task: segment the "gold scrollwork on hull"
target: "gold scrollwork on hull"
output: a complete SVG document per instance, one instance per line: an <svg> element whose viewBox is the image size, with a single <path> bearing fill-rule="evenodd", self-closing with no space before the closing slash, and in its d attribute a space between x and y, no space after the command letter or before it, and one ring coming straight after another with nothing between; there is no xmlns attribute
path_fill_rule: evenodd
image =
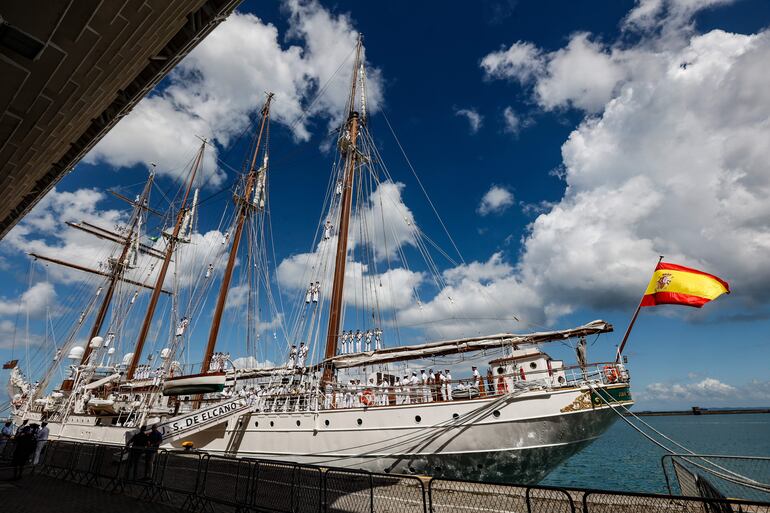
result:
<svg viewBox="0 0 770 513"><path fill-rule="evenodd" d="M564 407L559 410L563 413L571 412L589 409L593 408L590 392L582 392L578 397L574 399L572 403Z"/></svg>

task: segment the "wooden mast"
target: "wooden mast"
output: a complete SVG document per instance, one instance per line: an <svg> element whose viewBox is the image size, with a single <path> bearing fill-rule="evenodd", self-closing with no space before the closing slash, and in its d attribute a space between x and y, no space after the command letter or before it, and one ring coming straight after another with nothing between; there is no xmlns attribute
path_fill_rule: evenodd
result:
<svg viewBox="0 0 770 513"><path fill-rule="evenodd" d="M132 359L126 374L126 380L132 380L139 361L147 337L169 265L171 260L186 212L186 206L188 198L198 170L202 162L206 141L204 141L201 146L197 154L192 167L191 173L181 204L173 231L168 240L164 258L159 273L137 341Z"/></svg>
<svg viewBox="0 0 770 513"><path fill-rule="evenodd" d="M147 183L138 201L139 206L135 208L129 231L129 235L125 241L119 258L114 265L111 274L108 287L103 300L96 316L95 321L85 345L84 351L81 361L81 365L85 365L92 351L90 342L93 338L98 336L103 326L105 318L113 297L116 286L125 269L125 260L133 241L132 237L142 213L141 205L143 205L147 198L154 178L154 170L152 170Z"/></svg>
<svg viewBox="0 0 770 513"><path fill-rule="evenodd" d="M233 237L227 264L223 276L213 317L206 349L201 366L201 373L207 373L216 344L218 335L235 264L243 229L246 219L252 208L249 198L254 190L258 176L260 170L256 166L264 130L269 119L269 111L273 93L268 93L262 112L262 117L255 147L242 196L236 196L235 200L238 206L238 212L236 220L236 227ZM262 172L266 172L265 168Z"/></svg>
<svg viewBox="0 0 770 513"><path fill-rule="evenodd" d="M352 206L352 193L356 165L358 160L357 147L357 140L359 125L359 114L354 110L355 106L356 85L358 78L358 71L360 64L362 45L362 38L359 34L353 71L350 96L348 104L348 119L346 123L346 132L342 137L350 137L344 146L346 153L346 161L342 187L341 209L339 222L338 237L328 323L325 353L325 360L335 357L342 314L342 304L347 251L349 225ZM324 368L322 382L327 383L331 381L333 373L332 366L327 364Z"/></svg>

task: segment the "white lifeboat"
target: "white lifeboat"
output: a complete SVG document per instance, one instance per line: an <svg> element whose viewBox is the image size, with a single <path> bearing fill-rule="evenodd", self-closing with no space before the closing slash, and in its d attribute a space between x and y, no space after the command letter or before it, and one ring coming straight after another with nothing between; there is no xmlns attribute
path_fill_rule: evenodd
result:
<svg viewBox="0 0 770 513"><path fill-rule="evenodd" d="M199 394L220 392L224 389L226 377L224 372L211 373L179 376L166 379L163 385L163 396L169 396Z"/></svg>
<svg viewBox="0 0 770 513"><path fill-rule="evenodd" d="M114 399L110 397L106 399L98 398L92 398L88 401L87 405L89 410L96 414L116 414L115 406L114 408L115 403Z"/></svg>

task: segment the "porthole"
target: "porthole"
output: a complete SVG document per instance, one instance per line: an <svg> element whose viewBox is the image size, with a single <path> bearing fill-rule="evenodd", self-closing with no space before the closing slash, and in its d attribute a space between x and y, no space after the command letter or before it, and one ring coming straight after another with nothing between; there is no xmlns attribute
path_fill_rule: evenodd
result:
<svg viewBox="0 0 770 513"><path fill-rule="evenodd" d="M493 412L493 416L496 418L500 417L500 415L501 415L499 410L494 410Z"/></svg>
<svg viewBox="0 0 770 513"><path fill-rule="evenodd" d="M563 384L565 382L565 378L563 376L559 376L558 378L558 382L561 384Z"/></svg>
<svg viewBox="0 0 770 513"><path fill-rule="evenodd" d="M415 416L415 421L416 423L420 423L421 421L422 420L420 415L416 415L418 416Z"/></svg>
<svg viewBox="0 0 770 513"><path fill-rule="evenodd" d="M298 421L297 419L296 424L298 427L301 425L301 421L299 420Z"/></svg>
<svg viewBox="0 0 770 513"><path fill-rule="evenodd" d="M255 425L255 428L258 428L259 427L259 423L257 420L254 425Z"/></svg>
<svg viewBox="0 0 770 513"><path fill-rule="evenodd" d="M325 426L329 427L328 426L330 425L330 422L327 418L324 422Z"/></svg>
<svg viewBox="0 0 770 513"><path fill-rule="evenodd" d="M459 414L457 413L453 413L453 419L459 419Z"/></svg>
<svg viewBox="0 0 770 513"><path fill-rule="evenodd" d="M360 419L357 419L357 423L359 426L362 425L363 421L362 423L362 419L358 418Z"/></svg>
<svg viewBox="0 0 770 513"><path fill-rule="evenodd" d="M414 468L411 465L409 468L408 466L408 471L413 474L416 472Z"/></svg>
<svg viewBox="0 0 770 513"><path fill-rule="evenodd" d="M274 427L274 421L270 421L270 427Z"/></svg>
<svg viewBox="0 0 770 513"><path fill-rule="evenodd" d="M535 362L530 362L530 368L532 369L536 369L537 367L537 363Z"/></svg>
<svg viewBox="0 0 770 513"><path fill-rule="evenodd" d="M505 369L502 367L498 367L497 369L497 373L501 375L505 373Z"/></svg>

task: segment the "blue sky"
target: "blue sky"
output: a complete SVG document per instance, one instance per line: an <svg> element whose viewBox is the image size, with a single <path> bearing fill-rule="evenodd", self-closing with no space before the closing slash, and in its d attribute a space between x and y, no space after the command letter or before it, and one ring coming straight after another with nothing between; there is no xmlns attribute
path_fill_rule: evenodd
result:
<svg viewBox="0 0 770 513"><path fill-rule="evenodd" d="M26 310L33 309L29 327L36 344L42 344L45 304L58 312L52 322L60 331L77 311L54 306L86 286L75 275L52 272L50 284L21 300L30 283L27 251L54 252L86 262L101 250L83 246L82 236L63 233L54 221L84 218L118 223L124 205L102 191L114 187L135 195L148 161L159 162L159 188L173 192L185 163L196 152L196 133L215 139L218 163L210 151L202 197L211 197L197 227L201 233L216 229L220 211L230 199L229 189L246 147L241 136L267 88L276 92L271 139L270 194L277 264L310 250L333 157L327 146L344 102L344 71L333 76L329 91L306 117L299 116L319 89L347 59L356 31L364 33L371 91L371 131L416 223L448 252L452 248L403 159L382 114L387 116L468 266L439 261L440 270L454 274L448 289L469 316L519 316L530 324L510 324L510 331L529 331L534 326L572 326L600 317L613 323L618 330L591 347L592 354L609 359L646 284L657 255L719 275L732 283L733 293L697 311L672 306L642 311L627 352L640 408L770 404L768 317L768 227L770 86L762 64L770 54L770 3L758 0L535 2L509 0L500 2L386 3L246 2L65 178L25 223L1 243L0 359L23 356ZM425 315L441 319L446 309L437 291L424 287ZM470 332L499 331L499 323L478 322L465 326ZM478 286L490 292L491 303L475 301ZM45 281L38 267L32 285ZM404 319L415 317L406 305Z"/></svg>

